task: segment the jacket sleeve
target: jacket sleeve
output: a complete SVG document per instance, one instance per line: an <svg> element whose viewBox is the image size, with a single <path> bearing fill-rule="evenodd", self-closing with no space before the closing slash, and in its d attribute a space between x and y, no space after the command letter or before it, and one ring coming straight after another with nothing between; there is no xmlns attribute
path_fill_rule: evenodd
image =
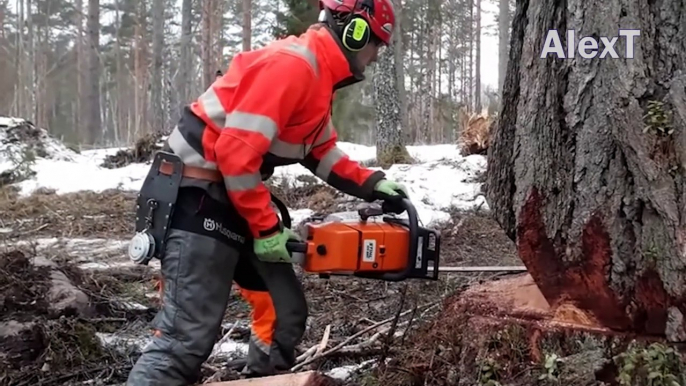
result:
<svg viewBox="0 0 686 386"><path fill-rule="evenodd" d="M241 216L245 218L254 237L259 238L268 236L280 230L281 224L276 214L270 205L271 199L269 191L263 183L260 172L263 156L291 116L309 97L315 77L314 70L303 60L287 55L279 55L246 68L244 73L235 86L235 95L227 104L228 115L215 146L215 153L218 167L223 176L229 198Z"/></svg>
<svg viewBox="0 0 686 386"><path fill-rule="evenodd" d="M337 145L337 134L330 119L329 123L321 138L315 141L315 146L304 159L301 164L331 186L345 193L370 202L374 200L373 189L377 182L386 177L383 172L369 169L350 159Z"/></svg>

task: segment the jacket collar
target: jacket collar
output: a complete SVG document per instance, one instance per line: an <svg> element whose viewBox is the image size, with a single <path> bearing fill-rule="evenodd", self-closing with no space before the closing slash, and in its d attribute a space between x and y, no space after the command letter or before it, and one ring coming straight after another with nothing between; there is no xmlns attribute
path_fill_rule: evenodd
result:
<svg viewBox="0 0 686 386"><path fill-rule="evenodd" d="M357 83L365 79L364 75L357 65L353 55L345 49L333 30L328 26L324 24L316 24L309 28L313 31L318 50L317 55L321 60L323 65L329 70L335 90Z"/></svg>

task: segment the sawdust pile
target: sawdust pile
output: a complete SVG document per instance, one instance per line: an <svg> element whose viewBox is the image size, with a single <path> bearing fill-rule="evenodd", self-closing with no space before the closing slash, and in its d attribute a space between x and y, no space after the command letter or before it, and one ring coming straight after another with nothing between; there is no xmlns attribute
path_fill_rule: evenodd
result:
<svg viewBox="0 0 686 386"><path fill-rule="evenodd" d="M125 237L131 234L133 227L136 192L128 192L114 189L101 192L85 191L58 195L49 190L39 190L27 197L20 197L13 189L5 188L0 191L0 205L3 209L0 221L0 228L10 229L8 238L23 237L95 237L110 238Z"/></svg>
<svg viewBox="0 0 686 386"><path fill-rule="evenodd" d="M489 146L491 127L495 121L485 111L479 114L462 114L460 139L461 151L461 156L473 155L471 154L485 155Z"/></svg>

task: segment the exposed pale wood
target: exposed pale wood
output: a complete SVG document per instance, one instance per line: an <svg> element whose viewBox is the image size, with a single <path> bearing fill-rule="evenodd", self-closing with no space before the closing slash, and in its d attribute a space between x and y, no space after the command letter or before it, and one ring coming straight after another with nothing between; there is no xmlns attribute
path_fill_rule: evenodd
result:
<svg viewBox="0 0 686 386"><path fill-rule="evenodd" d="M299 373L278 375L276 376L258 378L224 382L220 382L205 384L208 386L302 386L315 385L317 380L317 375L315 371L308 371Z"/></svg>

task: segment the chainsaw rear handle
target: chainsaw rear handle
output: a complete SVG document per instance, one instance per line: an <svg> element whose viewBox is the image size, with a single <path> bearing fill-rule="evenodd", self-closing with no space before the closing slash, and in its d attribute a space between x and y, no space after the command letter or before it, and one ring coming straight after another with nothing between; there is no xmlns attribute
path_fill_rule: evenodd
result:
<svg viewBox="0 0 686 386"><path fill-rule="evenodd" d="M288 241L286 244L286 248L288 252L295 253L306 253L307 251L307 243L303 242L295 241Z"/></svg>

